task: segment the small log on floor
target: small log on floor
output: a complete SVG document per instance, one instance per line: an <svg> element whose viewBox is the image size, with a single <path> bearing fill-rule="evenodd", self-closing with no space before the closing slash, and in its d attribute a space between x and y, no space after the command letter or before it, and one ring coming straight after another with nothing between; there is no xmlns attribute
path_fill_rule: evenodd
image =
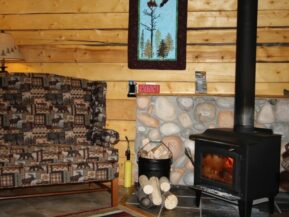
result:
<svg viewBox="0 0 289 217"><path fill-rule="evenodd" d="M178 200L177 196L171 193L171 192L167 192L162 195L162 199L164 204L164 207L169 210L171 210L177 207L178 201Z"/></svg>
<svg viewBox="0 0 289 217"><path fill-rule="evenodd" d="M153 188L153 192L150 194L151 200L153 204L159 206L157 205L161 205L162 201L162 198L159 184L159 180L158 178L153 176L153 177L149 178L151 179L149 180Z"/></svg>
<svg viewBox="0 0 289 217"><path fill-rule="evenodd" d="M163 176L164 177L161 177L159 181L160 183L160 188L162 192L168 192L170 190L171 186L170 182L167 177Z"/></svg>
<svg viewBox="0 0 289 217"><path fill-rule="evenodd" d="M153 206L153 204L151 200L149 195L144 192L143 189L139 188L136 194L137 198L139 202L142 207L149 208Z"/></svg>
<svg viewBox="0 0 289 217"><path fill-rule="evenodd" d="M153 190L153 188L150 183L147 177L148 176L142 175L139 177L139 181L140 187L144 190L142 191L146 194L151 194Z"/></svg>

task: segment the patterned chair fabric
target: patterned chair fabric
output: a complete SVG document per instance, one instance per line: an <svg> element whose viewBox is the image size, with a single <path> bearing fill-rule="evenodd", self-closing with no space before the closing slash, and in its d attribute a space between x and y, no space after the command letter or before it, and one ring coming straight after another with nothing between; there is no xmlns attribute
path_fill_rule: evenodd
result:
<svg viewBox="0 0 289 217"><path fill-rule="evenodd" d="M57 184L93 181L102 181L111 180L118 176L118 152L112 145L118 142L119 136L116 131L104 128L106 120L106 83L101 81L91 81L49 74L28 74L19 73L15 74L0 74L0 188L9 188L27 186Z"/></svg>

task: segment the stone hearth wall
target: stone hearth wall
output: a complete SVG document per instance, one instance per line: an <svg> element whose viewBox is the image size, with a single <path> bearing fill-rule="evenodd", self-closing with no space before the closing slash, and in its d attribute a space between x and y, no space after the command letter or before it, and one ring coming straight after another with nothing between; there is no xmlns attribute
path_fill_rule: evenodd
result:
<svg viewBox="0 0 289 217"><path fill-rule="evenodd" d="M196 96L189 97L172 96L137 96L137 126L135 148L136 154L147 140L161 140L169 146L173 154L173 162L171 168L171 175L170 180L172 184L179 185L193 185L194 177L194 168L190 161L184 154L184 148L188 147L194 155L194 141L189 140L189 135L194 134L201 133L208 128L232 128L234 120L234 97L228 97ZM255 102L255 127L270 128L276 133L282 135L281 164L285 162L283 158L285 151L285 146L289 141L289 99L280 98L276 99L257 98ZM280 165L280 171L283 172L286 167ZM136 166L135 177L136 181L138 172Z"/></svg>

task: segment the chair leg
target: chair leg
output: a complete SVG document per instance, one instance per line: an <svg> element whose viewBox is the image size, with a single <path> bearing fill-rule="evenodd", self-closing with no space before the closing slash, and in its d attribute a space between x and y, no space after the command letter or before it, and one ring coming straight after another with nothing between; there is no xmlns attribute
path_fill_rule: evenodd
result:
<svg viewBox="0 0 289 217"><path fill-rule="evenodd" d="M118 206L118 178L113 178L115 179L111 180L111 206L114 207Z"/></svg>

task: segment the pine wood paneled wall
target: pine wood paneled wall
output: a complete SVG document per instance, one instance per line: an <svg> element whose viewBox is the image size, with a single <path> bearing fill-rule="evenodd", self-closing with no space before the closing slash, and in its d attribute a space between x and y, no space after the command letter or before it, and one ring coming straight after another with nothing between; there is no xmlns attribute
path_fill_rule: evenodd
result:
<svg viewBox="0 0 289 217"><path fill-rule="evenodd" d="M120 151L120 180L122 184L124 155L126 144L124 137L128 136L131 141L132 149L135 136L135 99L127 97L127 80L135 80L140 83L148 81L160 84L162 93L175 94L193 94L195 89L194 82L194 71L199 70L207 71L208 93L215 94L234 94L235 64L236 0L188 0L187 63L187 70L179 71L167 70L163 71L151 70L129 70L127 66L128 9L129 0L51 0L47 1L31 0L0 0L0 29L11 33L20 47L26 61L18 64L10 64L8 70L12 72L48 72L94 80L104 80L108 81L107 110L108 117L107 126L119 130L122 140L117 146ZM260 95L283 95L283 89L289 89L289 0L259 0L256 93Z"/></svg>

